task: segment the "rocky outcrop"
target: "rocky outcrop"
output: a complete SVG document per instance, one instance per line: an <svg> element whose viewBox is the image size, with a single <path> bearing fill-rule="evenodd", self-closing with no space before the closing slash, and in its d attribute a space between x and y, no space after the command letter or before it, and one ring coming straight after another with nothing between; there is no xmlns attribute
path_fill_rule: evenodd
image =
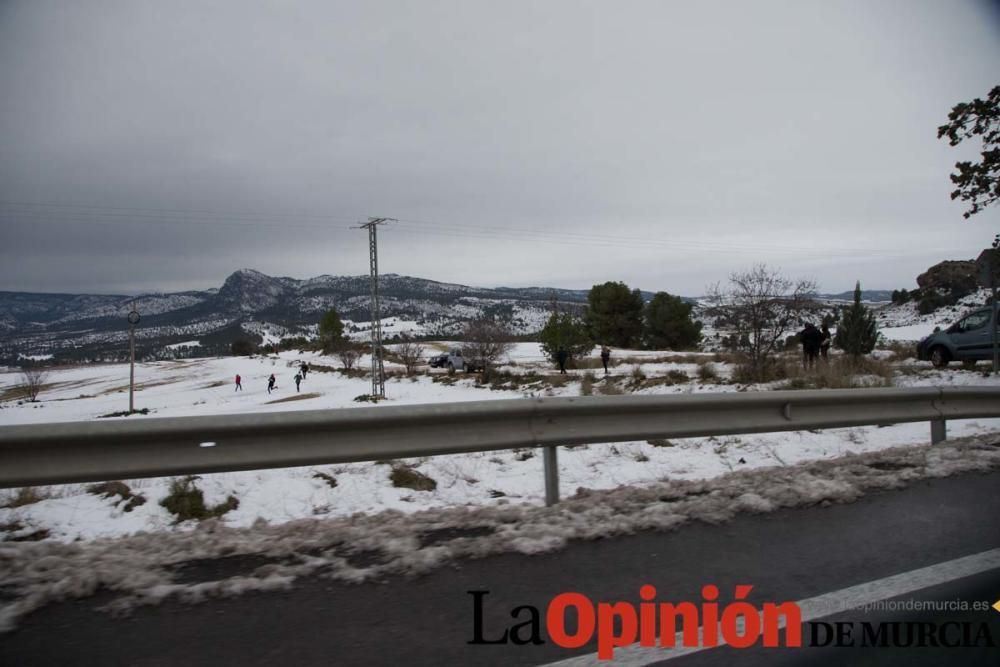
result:
<svg viewBox="0 0 1000 667"><path fill-rule="evenodd" d="M917 284L924 293L933 292L939 294L968 293L978 288L977 281L978 272L975 262L971 260L965 261L943 261L933 266L917 277Z"/></svg>

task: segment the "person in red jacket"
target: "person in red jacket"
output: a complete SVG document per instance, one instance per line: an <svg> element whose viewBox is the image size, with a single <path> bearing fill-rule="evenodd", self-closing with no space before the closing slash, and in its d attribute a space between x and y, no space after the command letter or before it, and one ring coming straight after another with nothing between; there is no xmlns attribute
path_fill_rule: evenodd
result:
<svg viewBox="0 0 1000 667"><path fill-rule="evenodd" d="M235 390L233 391L240 391L242 390L241 377L238 373L235 377Z"/></svg>

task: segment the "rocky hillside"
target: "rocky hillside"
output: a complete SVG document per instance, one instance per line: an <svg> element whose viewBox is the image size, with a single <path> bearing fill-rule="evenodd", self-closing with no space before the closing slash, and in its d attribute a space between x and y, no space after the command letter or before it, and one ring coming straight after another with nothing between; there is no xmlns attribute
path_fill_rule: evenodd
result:
<svg viewBox="0 0 1000 667"><path fill-rule="evenodd" d="M226 350L232 341L242 337L270 341L287 336L310 335L323 312L335 307L351 331L362 336L370 320L369 276L321 276L304 280L270 276L246 268L230 275L219 289L168 294L122 295L85 295L0 292L0 363L10 364L27 357L73 360L86 359L100 360L122 358L127 341L126 314L134 302L141 315L138 338L141 356L148 358L218 353ZM586 301L587 291L543 288L479 288L390 274L380 277L383 316L388 337L404 330L418 335L453 336L467 320L485 315L503 318L519 333L535 332L543 326L554 296L561 309L579 313Z"/></svg>

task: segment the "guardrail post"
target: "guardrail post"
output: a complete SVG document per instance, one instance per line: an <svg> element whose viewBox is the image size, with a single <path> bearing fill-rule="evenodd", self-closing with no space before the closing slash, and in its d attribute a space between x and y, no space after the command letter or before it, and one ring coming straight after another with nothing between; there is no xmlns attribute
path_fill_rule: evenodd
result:
<svg viewBox="0 0 1000 667"><path fill-rule="evenodd" d="M936 444L945 440L946 440L946 422L943 418L938 420L933 420L930 422L931 426L931 443Z"/></svg>
<svg viewBox="0 0 1000 667"><path fill-rule="evenodd" d="M547 506L555 505L559 500L558 466L557 457L557 446L545 446L543 449L543 460L545 484L545 502Z"/></svg>

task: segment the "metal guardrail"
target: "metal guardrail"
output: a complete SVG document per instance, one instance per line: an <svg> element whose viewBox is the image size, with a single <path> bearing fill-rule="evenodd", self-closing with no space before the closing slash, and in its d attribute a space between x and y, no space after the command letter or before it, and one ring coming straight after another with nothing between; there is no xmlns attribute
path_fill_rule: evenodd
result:
<svg viewBox="0 0 1000 667"><path fill-rule="evenodd" d="M176 418L139 418L0 427L0 488L365 461L531 447L545 447L546 501L558 501L557 446L667 438L785 431L930 421L932 442L944 440L946 419L1000 417L1000 388L918 388L900 389L809 390L719 394L542 398Z"/></svg>

